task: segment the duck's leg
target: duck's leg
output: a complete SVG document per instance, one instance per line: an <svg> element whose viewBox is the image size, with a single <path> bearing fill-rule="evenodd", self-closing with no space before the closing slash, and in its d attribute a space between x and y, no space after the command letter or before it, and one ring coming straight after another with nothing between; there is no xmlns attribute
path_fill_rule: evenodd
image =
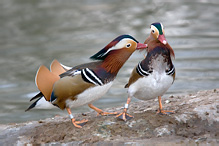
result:
<svg viewBox="0 0 219 146"><path fill-rule="evenodd" d="M114 115L118 113L116 112L104 112L100 109L96 107L92 104L88 104L89 107L97 112L97 116L100 115L104 116L105 115Z"/></svg>
<svg viewBox="0 0 219 146"><path fill-rule="evenodd" d="M89 120L84 119L80 121L76 121L73 116L71 112L70 108L66 108L67 111L69 115L74 126L78 128L82 128L83 125L87 123L86 122Z"/></svg>
<svg viewBox="0 0 219 146"><path fill-rule="evenodd" d="M162 110L161 96L158 96L159 108L157 112L157 113L162 114L172 114L176 112L172 111Z"/></svg>
<svg viewBox="0 0 219 146"><path fill-rule="evenodd" d="M131 99L132 98L128 97L127 102L124 107L124 108L123 112L115 116L118 118L124 120L124 121L129 120L133 118L134 117L128 114L127 113L128 108L130 101L131 103Z"/></svg>

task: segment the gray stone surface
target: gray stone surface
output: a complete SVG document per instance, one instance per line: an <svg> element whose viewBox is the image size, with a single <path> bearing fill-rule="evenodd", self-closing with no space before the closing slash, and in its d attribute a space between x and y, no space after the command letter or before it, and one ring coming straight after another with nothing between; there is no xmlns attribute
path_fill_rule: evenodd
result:
<svg viewBox="0 0 219 146"><path fill-rule="evenodd" d="M81 129L75 128L72 124L68 117L62 117L58 116L53 118L37 121L16 124L0 125L0 145L7 144L36 144L57 145L63 144L70 145L116 145L173 145L177 144L182 145L192 145L196 144L203 145L219 145L219 89L213 89L215 90L201 91L193 94L178 96L172 96L162 99L164 109L169 110L174 110L175 114L165 115L155 114L158 107L158 100L138 101L140 102L131 103L128 113L134 116L134 118L126 122L119 120L114 116L99 116L97 117L95 112L86 113L86 117L80 114L76 115L77 120L85 118L90 121ZM105 111L114 111L121 112L122 108L115 108L105 109Z"/></svg>

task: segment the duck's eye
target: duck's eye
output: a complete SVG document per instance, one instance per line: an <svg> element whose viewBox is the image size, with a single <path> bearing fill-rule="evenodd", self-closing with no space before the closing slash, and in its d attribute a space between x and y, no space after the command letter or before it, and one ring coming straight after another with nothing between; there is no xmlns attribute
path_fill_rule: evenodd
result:
<svg viewBox="0 0 219 146"><path fill-rule="evenodd" d="M152 29L152 33L155 33L154 29L153 31Z"/></svg>
<svg viewBox="0 0 219 146"><path fill-rule="evenodd" d="M132 45L130 43L125 46L128 48Z"/></svg>

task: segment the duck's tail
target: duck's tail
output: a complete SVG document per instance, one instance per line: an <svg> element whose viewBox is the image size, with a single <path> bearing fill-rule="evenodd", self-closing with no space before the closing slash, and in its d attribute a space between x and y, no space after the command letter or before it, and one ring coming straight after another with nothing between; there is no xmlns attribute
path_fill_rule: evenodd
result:
<svg viewBox="0 0 219 146"><path fill-rule="evenodd" d="M59 75L53 73L49 71L46 67L42 65L38 70L35 78L35 82L38 88L42 93L47 101L49 101L51 96L52 91L54 83L58 80L60 79Z"/></svg>

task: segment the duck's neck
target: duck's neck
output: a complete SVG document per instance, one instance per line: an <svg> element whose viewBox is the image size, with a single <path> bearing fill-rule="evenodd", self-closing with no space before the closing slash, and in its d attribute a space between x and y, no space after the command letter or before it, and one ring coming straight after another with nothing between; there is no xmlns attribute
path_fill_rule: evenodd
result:
<svg viewBox="0 0 219 146"><path fill-rule="evenodd" d="M148 35L150 36L145 40L144 44L149 44L150 42L155 40L152 35Z"/></svg>
<svg viewBox="0 0 219 146"><path fill-rule="evenodd" d="M108 72L112 74L117 74L120 69L128 59L131 55L131 53L125 52L122 53L121 51L121 53L117 51L117 52L106 57L101 65L101 67L105 69Z"/></svg>
<svg viewBox="0 0 219 146"><path fill-rule="evenodd" d="M171 57L175 58L175 56L174 52L172 48L168 43L165 45L161 43L161 42L157 40L152 40L154 41L149 41L148 44L149 47L147 48L147 52L150 52L157 47L165 48L165 49L169 50Z"/></svg>

